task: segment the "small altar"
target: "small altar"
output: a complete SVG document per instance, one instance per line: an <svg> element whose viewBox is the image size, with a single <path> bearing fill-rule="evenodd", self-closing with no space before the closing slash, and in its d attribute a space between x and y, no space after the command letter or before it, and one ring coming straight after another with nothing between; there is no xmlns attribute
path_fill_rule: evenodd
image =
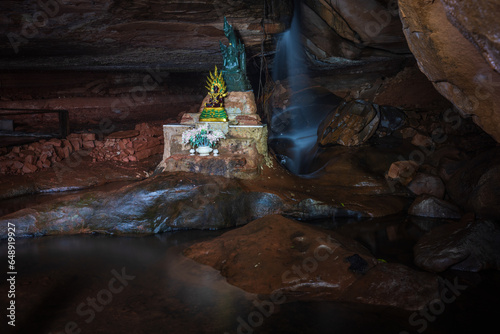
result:
<svg viewBox="0 0 500 334"><path fill-rule="evenodd" d="M190 155L190 145L182 143L182 133L200 123L188 124L169 124L163 126L165 144L163 158L156 170L171 172L179 171L200 173L210 175L217 175L232 178L251 179L259 176L265 164L270 164L267 146L267 125L232 125L227 122L208 122L211 128L222 130L226 135L226 139L221 140L218 146L219 154L215 157L212 153L208 156Z"/></svg>
<svg viewBox="0 0 500 334"><path fill-rule="evenodd" d="M162 162L157 166L157 171L173 172L178 171L191 172L235 178L250 179L260 175L265 164L271 166L267 145L268 133L267 126L262 124L257 112L255 97L246 74L246 58L244 45L237 39L232 26L224 19L224 33L229 41L229 45L220 44L224 62L224 68L219 73L216 66L214 72L209 74L206 86L208 93L202 102L198 113L187 113L183 115L180 124L169 124L163 126L164 138L164 152ZM206 154L210 150L219 150L215 153ZM195 148L202 154L195 153Z"/></svg>

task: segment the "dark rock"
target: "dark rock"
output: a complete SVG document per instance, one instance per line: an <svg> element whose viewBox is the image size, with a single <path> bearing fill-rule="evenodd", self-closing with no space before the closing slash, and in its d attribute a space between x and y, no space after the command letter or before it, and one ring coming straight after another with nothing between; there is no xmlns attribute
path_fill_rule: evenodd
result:
<svg viewBox="0 0 500 334"><path fill-rule="evenodd" d="M448 202L430 195L419 195L412 204L408 211L408 213L415 216L435 218L442 218L459 219L461 218L460 209L456 206Z"/></svg>
<svg viewBox="0 0 500 334"><path fill-rule="evenodd" d="M380 116L380 122L377 131L383 132L387 134L391 134L395 131L400 129L406 125L407 118L404 112L400 109L395 107L389 106L379 106Z"/></svg>
<svg viewBox="0 0 500 334"><path fill-rule="evenodd" d="M241 225L260 217L279 212L284 204L277 195L268 193L246 192L237 181L219 177L198 175L194 174L191 179L186 175L179 180L178 174L164 174L109 192L93 192L82 195L70 195L61 199L57 202L19 211L1 218L0 223L0 235L4 238L7 234L7 221L17 224L16 235L20 237L24 236L66 233L71 234L95 231L106 231L112 233L154 233L182 229L217 229Z"/></svg>
<svg viewBox="0 0 500 334"><path fill-rule="evenodd" d="M499 219L500 217L500 182L500 148L495 148L485 152L470 160L459 165L451 165L451 167L460 167L450 178L446 185L446 189L451 199L466 210L475 212L478 217L485 218Z"/></svg>
<svg viewBox="0 0 500 334"><path fill-rule="evenodd" d="M465 220L455 223L451 223L434 228L420 239L414 247L415 263L422 268L434 272L441 272L449 268L458 270L475 272L489 268L500 269L500 226L496 223L489 221L473 221Z"/></svg>
<svg viewBox="0 0 500 334"><path fill-rule="evenodd" d="M196 244L186 249L185 255L190 258L219 270L228 282L248 292L274 296L281 295L287 302L297 300L335 300L357 302L379 305L389 305L410 310L420 309L437 297L437 277L427 273L420 273L399 264L390 264L380 263L362 246L355 241L334 232L322 230L275 215L257 220L212 240ZM361 270L365 275L354 274L350 267Z"/></svg>
<svg viewBox="0 0 500 334"><path fill-rule="evenodd" d="M413 178L408 187L413 194L419 195L426 194L431 195L437 198L443 198L445 191L445 186L441 178L437 176L424 173L417 173Z"/></svg>
<svg viewBox="0 0 500 334"><path fill-rule="evenodd" d="M362 144L370 138L375 132L379 124L380 118L378 107L368 102L360 100L354 100L352 101L343 103L322 122L318 129L318 143L323 146L338 144L346 146L354 146Z"/></svg>
<svg viewBox="0 0 500 334"><path fill-rule="evenodd" d="M368 262L362 258L362 257L357 254L353 254L353 255L346 257L345 260L351 264L349 268L348 269L355 273L364 274L366 273L369 268Z"/></svg>

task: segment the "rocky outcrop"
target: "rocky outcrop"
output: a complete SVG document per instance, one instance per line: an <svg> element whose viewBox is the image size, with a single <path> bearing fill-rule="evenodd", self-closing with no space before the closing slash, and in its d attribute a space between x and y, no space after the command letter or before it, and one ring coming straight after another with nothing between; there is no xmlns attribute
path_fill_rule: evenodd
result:
<svg viewBox="0 0 500 334"><path fill-rule="evenodd" d="M498 48L493 31L498 31L497 17L499 13L498 5L483 1L478 2L445 0L437 1L420 1L399 0L399 9L405 35L409 46L416 59L421 70L429 79L440 93L453 103L458 110L465 116L472 116L473 120L499 143L500 141L500 89L498 83L500 79L500 75L497 71Z"/></svg>
<svg viewBox="0 0 500 334"><path fill-rule="evenodd" d="M340 57L350 59L367 58L371 56L387 56L408 53L408 48L404 36L401 31L401 22L398 16L396 1L386 0L382 1L368 0L358 0L345 2L306 0L303 8L304 34L307 38L306 46L317 59L326 59L332 57Z"/></svg>
<svg viewBox="0 0 500 334"><path fill-rule="evenodd" d="M398 307L410 310L419 310L437 296L437 278L430 274L415 271L402 265L381 263L357 242L333 232L321 230L283 217L274 215L254 221L236 230L228 232L214 240L198 243L185 250L186 256L216 269L232 284L248 292L274 296L280 295L282 300L290 301L301 300L337 300Z"/></svg>
<svg viewBox="0 0 500 334"><path fill-rule="evenodd" d="M209 177L201 175L187 175L171 173L158 176L108 192L97 191L78 195L69 195L54 202L20 211L3 217L0 222L0 235L5 236L7 232L7 221L16 224L16 235L20 237L37 235L89 233L94 231L110 233L157 233L181 229L214 229L238 226L265 215L280 212L283 208L283 204L279 196L268 193L245 192L237 181L218 177Z"/></svg>
<svg viewBox="0 0 500 334"><path fill-rule="evenodd" d="M415 263L420 267L426 270L434 272L441 272L449 268L458 270L475 272L489 268L500 269L500 226L496 223L489 221L476 221L465 219L459 223L449 223L435 228L421 238L414 247Z"/></svg>
<svg viewBox="0 0 500 334"><path fill-rule="evenodd" d="M376 131L380 121L380 113L377 106L365 101L359 100L354 100L342 104L333 112L325 118L318 128L318 143L323 146L335 144L340 144L346 146L354 146L362 144L370 138Z"/></svg>

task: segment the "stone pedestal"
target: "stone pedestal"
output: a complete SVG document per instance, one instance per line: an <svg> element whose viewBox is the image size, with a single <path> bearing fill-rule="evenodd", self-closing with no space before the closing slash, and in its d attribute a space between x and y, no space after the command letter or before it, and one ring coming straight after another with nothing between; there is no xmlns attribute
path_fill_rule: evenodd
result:
<svg viewBox="0 0 500 334"><path fill-rule="evenodd" d="M210 155L205 157L197 155L191 156L189 152L190 146L182 143L182 133L187 130L197 125L193 124L169 124L163 126L164 132L164 153L162 161L158 166L156 170L171 172L178 171L193 172L211 175L218 175L230 178L235 178L250 179L259 176L265 164L271 164L267 148L267 125L231 125L227 123L219 122L207 122L212 129L218 129L223 131L226 135L226 139L222 139L218 144L219 156Z"/></svg>
<svg viewBox="0 0 500 334"><path fill-rule="evenodd" d="M221 130L227 138L221 140L218 145L219 155L215 156L211 155L204 157L197 155L189 155L190 146L182 143L182 133L187 130L203 123L198 120L208 99L208 95L202 102L199 113L190 113L184 114L180 124L163 125L165 146L162 162L158 165L157 170L172 172L177 171L193 172L205 174L247 179L257 177L261 172L264 164L271 165L271 160L268 154L267 144L268 134L266 125L262 125L258 116L253 91L244 92L229 92L224 101L224 106L228 115L228 122L207 122L211 130Z"/></svg>

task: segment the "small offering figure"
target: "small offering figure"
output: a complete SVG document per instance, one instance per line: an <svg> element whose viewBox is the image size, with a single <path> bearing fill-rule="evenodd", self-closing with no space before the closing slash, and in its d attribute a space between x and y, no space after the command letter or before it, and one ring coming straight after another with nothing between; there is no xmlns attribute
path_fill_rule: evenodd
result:
<svg viewBox="0 0 500 334"><path fill-rule="evenodd" d="M218 73L216 66L214 73L210 73L209 77L207 81L207 85L209 100L205 105L200 117L199 122L228 122L228 117L224 107L224 99L227 95L227 91L225 83L223 78L222 73Z"/></svg>

